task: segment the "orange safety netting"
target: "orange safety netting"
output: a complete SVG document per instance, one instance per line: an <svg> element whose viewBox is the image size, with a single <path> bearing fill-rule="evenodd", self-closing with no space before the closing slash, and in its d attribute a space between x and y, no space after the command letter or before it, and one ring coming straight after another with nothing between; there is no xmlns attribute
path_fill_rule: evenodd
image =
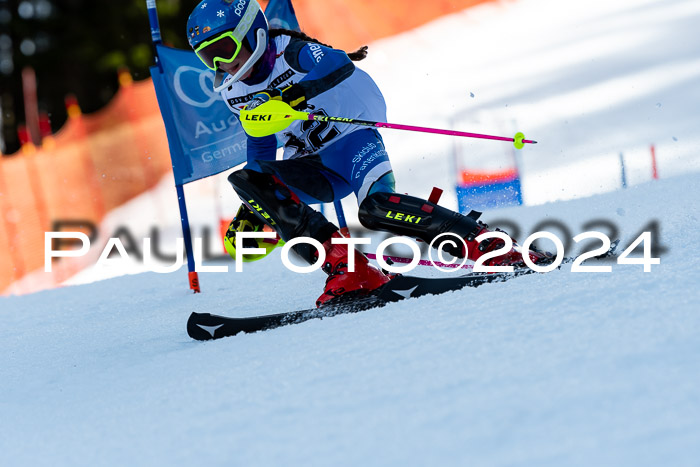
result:
<svg viewBox="0 0 700 467"><path fill-rule="evenodd" d="M395 35L415 28L445 15L458 12L472 6L494 0L431 0L427 1L385 0L293 0L294 8L301 28L305 33L337 48L350 51L379 39Z"/></svg>
<svg viewBox="0 0 700 467"><path fill-rule="evenodd" d="M170 172L171 167L165 131L158 107L152 83L148 81L123 86L107 107L93 115L81 115L73 110L73 115L62 129L41 148L25 147L22 153L0 159L0 251L5 252L0 257L0 292L27 274L44 268L44 232L53 230L54 221L79 220L97 226L107 212L154 186L162 176ZM72 272L56 267L57 274L44 276L41 280L58 283ZM35 288L41 288L50 284L40 284Z"/></svg>
<svg viewBox="0 0 700 467"><path fill-rule="evenodd" d="M55 220L83 220L97 226L107 212L154 186L161 177L171 171L167 140L151 80L133 84L127 79L111 103L99 112L84 116L74 110L67 124L41 148L28 148L11 157L0 157L0 252L0 293L33 291L58 284L86 265L73 261L55 261L53 274L36 273L44 269L44 232L52 230ZM309 35L338 48L350 50L378 39L404 32L447 14L454 13L487 0L433 0L426 2L407 2L399 0L294 0L294 6L302 29ZM35 279L17 287L17 281L31 274Z"/></svg>

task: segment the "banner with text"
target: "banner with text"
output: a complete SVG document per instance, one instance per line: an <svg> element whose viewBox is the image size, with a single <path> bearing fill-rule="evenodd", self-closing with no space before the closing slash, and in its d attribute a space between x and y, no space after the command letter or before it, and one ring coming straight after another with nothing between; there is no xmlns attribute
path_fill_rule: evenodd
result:
<svg viewBox="0 0 700 467"><path fill-rule="evenodd" d="M167 131L176 183L180 185L216 174L246 161L246 136L237 118L227 107L223 101L220 94L213 91L214 73L205 67L193 52L157 45L157 53L162 65L163 72L156 66L151 67L151 73L162 114L167 128L173 128L177 131Z"/></svg>

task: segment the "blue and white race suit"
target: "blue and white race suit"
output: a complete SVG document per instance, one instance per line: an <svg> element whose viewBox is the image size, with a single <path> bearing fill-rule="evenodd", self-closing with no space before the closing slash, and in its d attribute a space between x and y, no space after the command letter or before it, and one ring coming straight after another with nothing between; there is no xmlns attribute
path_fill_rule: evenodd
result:
<svg viewBox="0 0 700 467"><path fill-rule="evenodd" d="M381 137L375 129L340 123L311 121L294 121L288 128L273 135L260 138L248 136L246 168L275 174L294 190L301 199L308 204L338 200L354 192L360 204L369 193L377 191L394 191L394 181L391 166ZM345 52L284 35L271 39L274 56L272 71L265 77L251 77L244 81L232 82L229 75L223 83L231 82L222 92L222 96L231 110L237 115L256 93L272 88L283 88L296 83L304 92L308 111L312 113L357 119L386 121L386 105L380 90L368 74L355 67ZM275 162L277 141L284 146L283 160Z"/></svg>

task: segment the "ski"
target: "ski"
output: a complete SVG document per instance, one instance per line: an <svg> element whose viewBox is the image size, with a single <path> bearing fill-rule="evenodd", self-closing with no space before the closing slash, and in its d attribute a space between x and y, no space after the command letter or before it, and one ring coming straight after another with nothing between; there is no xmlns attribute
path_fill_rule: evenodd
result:
<svg viewBox="0 0 700 467"><path fill-rule="evenodd" d="M376 291L361 297L344 297L321 307L275 314L240 318L233 318L204 313L193 312L188 321L187 328L189 336L197 340L209 340L236 335L241 332L249 333L261 331L292 324L297 324L312 319L335 316L339 314L353 313L383 306L388 303L431 294L439 294L467 287L473 287L492 282L502 282L527 273L530 269L512 273L476 273L450 278L425 278L410 276L397 276Z"/></svg>
<svg viewBox="0 0 700 467"><path fill-rule="evenodd" d="M313 308L268 315L234 318L204 313L192 312L188 320L187 327L188 336L196 340L210 340L233 336L240 333L253 333L293 324L298 324L311 319L320 319L341 314L353 313L381 307L389 303L427 295L436 295L469 287L474 288L488 283L503 282L536 272L527 267L513 272L489 273L473 273L454 277L426 278L400 275L393 278L378 290L363 296L344 296L319 308ZM620 240L616 240L607 252L593 259L601 259L613 256ZM577 258L572 257L564 259L563 264L572 262Z"/></svg>
<svg viewBox="0 0 700 467"><path fill-rule="evenodd" d="M198 340L209 340L232 336L242 332L249 333L272 329L283 326L301 323L308 320L334 316L341 314L357 312L385 305L387 302L381 299L375 294L371 294L361 297L350 297L344 300L326 305L320 308L313 308L275 314L240 318L234 318L204 313L193 312L188 319L187 328L188 335L192 338Z"/></svg>
<svg viewBox="0 0 700 467"><path fill-rule="evenodd" d="M192 312L188 321L187 329L189 336L197 340L209 340L232 336L242 332L249 333L261 331L292 324L297 324L312 319L335 316L339 314L353 313L383 306L391 302L428 295L434 295L469 287L474 287L493 282L503 282L522 275L533 273L529 268L511 273L474 273L456 277L444 278L425 278L401 275L394 278L378 290L366 296L344 298L321 307L275 314L240 318L233 318L205 313Z"/></svg>

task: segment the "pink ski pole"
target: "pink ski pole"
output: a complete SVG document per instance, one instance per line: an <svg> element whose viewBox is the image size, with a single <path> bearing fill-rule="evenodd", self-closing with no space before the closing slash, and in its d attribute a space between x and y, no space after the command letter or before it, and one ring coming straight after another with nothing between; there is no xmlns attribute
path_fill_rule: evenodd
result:
<svg viewBox="0 0 700 467"><path fill-rule="evenodd" d="M432 128L390 123L337 117L308 113L308 120L337 122L342 123L365 126L403 130L436 134L484 139L512 142L517 149L521 149L526 144L536 144L538 141L530 140L526 140L523 133L519 132L512 138L508 137L498 136L467 132ZM299 113L305 114L303 111Z"/></svg>
<svg viewBox="0 0 700 467"><path fill-rule="evenodd" d="M526 144L536 144L535 140L526 140L522 132L518 132L513 138L452 130L448 130L416 126L330 116L298 111L283 101L273 99L250 110L244 108L240 113L240 122L248 135L259 137L266 136L283 130L289 126L293 120L305 120L334 122L378 128L384 128L445 135L503 141L512 142L517 149L521 149Z"/></svg>

